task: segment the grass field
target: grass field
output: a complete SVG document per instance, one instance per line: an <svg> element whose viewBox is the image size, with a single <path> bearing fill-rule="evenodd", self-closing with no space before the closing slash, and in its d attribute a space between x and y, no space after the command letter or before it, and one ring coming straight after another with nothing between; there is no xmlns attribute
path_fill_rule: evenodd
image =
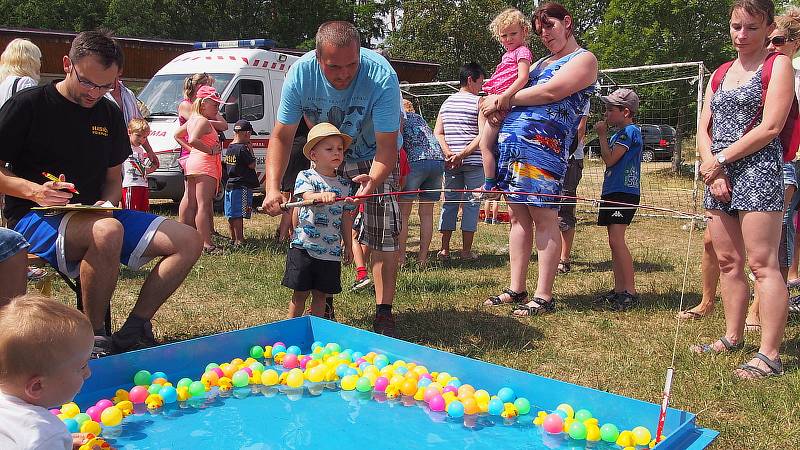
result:
<svg viewBox="0 0 800 450"><path fill-rule="evenodd" d="M487 295L496 294L508 284L508 225L480 225L475 246L481 257L477 262L448 261L420 270L414 267L414 258L400 271L395 308L399 338L455 353L647 401L658 403L672 352L689 233L679 227L686 222L668 219L644 219L635 221L628 234L637 272L637 284L642 300L640 307L627 313L596 312L590 307L593 296L611 287L611 263L604 230L593 225L594 216L585 213L579 219L572 272L556 279L557 313L545 317L515 318L509 315L510 307L487 308L480 305ZM746 353L708 357L693 356L686 348L692 343L709 341L723 334L723 313L720 307L713 316L703 321L681 324L678 335L675 382L671 406L697 413L700 425L721 431L715 449L768 449L797 447L800 422L800 372L798 368L800 324L792 322L787 329L782 354L786 376L757 382L740 382L733 377L731 369L747 359L757 346L757 335L747 335ZM219 256L201 258L187 279L154 318L156 336L167 342L252 326L285 318L290 291L280 286L286 251L271 239L278 219L259 214L245 224L249 247ZM375 300L371 292L353 293L346 291L335 300L338 321L370 330ZM115 327L119 326L132 305L146 272L124 271L112 303ZM690 251L685 306L699 302L701 232L694 232ZM413 219L409 250L417 250L417 222ZM55 293L67 302L73 297L59 282ZM343 286L349 286L353 279L353 268L344 268ZM162 204L155 211L173 217L176 209ZM641 417L636 420L654 428L658 417ZM529 287L536 282L535 256L529 275ZM215 225L220 232L227 232L227 223L219 216ZM460 248L460 240L455 238L454 249ZM469 374L459 374L463 380L469 381ZM432 248L438 250L437 233Z"/></svg>

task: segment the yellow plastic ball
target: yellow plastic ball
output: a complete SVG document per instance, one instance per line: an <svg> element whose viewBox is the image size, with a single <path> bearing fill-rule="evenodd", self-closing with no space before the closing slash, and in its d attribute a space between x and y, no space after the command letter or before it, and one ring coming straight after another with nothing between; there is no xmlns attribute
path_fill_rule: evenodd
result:
<svg viewBox="0 0 800 450"><path fill-rule="evenodd" d="M440 372L436 378L436 382L443 386L447 384L448 381L452 378L450 374L446 372Z"/></svg>
<svg viewBox="0 0 800 450"><path fill-rule="evenodd" d="M311 382L315 383L322 382L325 378L326 372L326 368L322 366L314 366L309 369L307 378Z"/></svg>
<svg viewBox="0 0 800 450"><path fill-rule="evenodd" d="M120 424L123 418L123 413L118 407L114 406L110 406L102 411L101 416L101 421L103 425L112 427Z"/></svg>
<svg viewBox="0 0 800 450"><path fill-rule="evenodd" d="M427 373L428 373L428 369L424 366L420 365L418 365L413 368L413 371L419 375L421 375Z"/></svg>
<svg viewBox="0 0 800 450"><path fill-rule="evenodd" d="M277 372L273 369L268 369L263 372L261 378L261 383L266 386L272 386L278 384L279 380L279 376Z"/></svg>
<svg viewBox="0 0 800 450"><path fill-rule="evenodd" d="M475 390L474 397L478 402L485 401L488 405L488 403L490 399L490 394L485 390L481 389L476 391Z"/></svg>
<svg viewBox="0 0 800 450"><path fill-rule="evenodd" d="M64 414L68 418L72 418L80 413L80 408L73 402L72 402L62 405L60 409L62 414Z"/></svg>
<svg viewBox="0 0 800 450"><path fill-rule="evenodd" d="M355 375L346 375L341 379L340 383L343 390L347 391L351 391L355 388L358 377Z"/></svg>
<svg viewBox="0 0 800 450"><path fill-rule="evenodd" d="M246 358L243 363L246 366L248 366L255 362L257 362L254 358L250 357Z"/></svg>
<svg viewBox="0 0 800 450"><path fill-rule="evenodd" d="M413 397L415 401L423 401L424 399L424 397L425 389L419 388Z"/></svg>
<svg viewBox="0 0 800 450"><path fill-rule="evenodd" d="M187 386L181 386L176 389L177 395L177 400L180 401L186 401L190 397L189 393L188 388Z"/></svg>
<svg viewBox="0 0 800 450"><path fill-rule="evenodd" d="M238 366L240 365L244 363L244 362L245 361L240 358L234 358L230 363L231 365L239 367Z"/></svg>
<svg viewBox="0 0 800 450"><path fill-rule="evenodd" d="M403 376L399 375L393 375L389 380L389 384L394 385L395 385L399 388L405 379Z"/></svg>
<svg viewBox="0 0 800 450"><path fill-rule="evenodd" d="M293 388L298 388L303 386L304 379L303 372L299 369L295 368L290 371L286 379L286 386Z"/></svg>
<svg viewBox="0 0 800 450"><path fill-rule="evenodd" d="M396 367L406 366L406 362L402 360L396 360L393 365Z"/></svg>
<svg viewBox="0 0 800 450"><path fill-rule="evenodd" d="M365 373L364 376L370 380L370 384L373 386L374 386L376 381L379 376L379 374L371 372L369 373Z"/></svg>
<svg viewBox="0 0 800 450"><path fill-rule="evenodd" d="M86 420L80 427L80 433L90 433L96 435L100 435L102 428L99 423L92 420Z"/></svg>
<svg viewBox="0 0 800 450"><path fill-rule="evenodd" d="M636 426L632 431L633 438L636 445L644 446L648 444L652 438L650 431L646 427L640 426Z"/></svg>
<svg viewBox="0 0 800 450"><path fill-rule="evenodd" d="M57 415L57 419L58 418L63 421L66 419L70 418L68 417L62 413L61 413Z"/></svg>
<svg viewBox="0 0 800 450"><path fill-rule="evenodd" d="M574 410L572 406L568 404L564 403L559 405L558 405L556 409L564 411L567 415L567 418L573 418L574 416Z"/></svg>
<svg viewBox="0 0 800 450"><path fill-rule="evenodd" d="M620 447L630 447L635 445L635 440L633 434L630 430L625 430L620 433L616 442Z"/></svg>

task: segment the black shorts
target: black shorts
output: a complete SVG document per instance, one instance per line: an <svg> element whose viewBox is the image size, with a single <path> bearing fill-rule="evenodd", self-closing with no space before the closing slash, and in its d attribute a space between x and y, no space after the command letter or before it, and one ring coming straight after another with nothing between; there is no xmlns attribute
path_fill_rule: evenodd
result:
<svg viewBox="0 0 800 450"><path fill-rule="evenodd" d="M618 224L629 225L635 215L637 208L632 206L621 205L612 203L608 203L601 201L597 224L601 226L605 226L613 224ZM640 201L640 196L635 194L615 192L601 196L601 200L605 200L634 205L638 205Z"/></svg>
<svg viewBox="0 0 800 450"><path fill-rule="evenodd" d="M290 248L287 253L286 266L282 285L296 291L303 291L316 290L328 294L337 294L341 292L341 262L335 261L322 260L310 256L306 249Z"/></svg>

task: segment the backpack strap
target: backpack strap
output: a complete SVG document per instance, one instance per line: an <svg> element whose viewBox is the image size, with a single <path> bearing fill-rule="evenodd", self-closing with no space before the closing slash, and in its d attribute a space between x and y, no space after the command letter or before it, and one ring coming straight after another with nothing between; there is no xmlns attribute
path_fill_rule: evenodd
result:
<svg viewBox="0 0 800 450"><path fill-rule="evenodd" d="M721 84L727 72L735 61L736 60L730 60L732 61L725 62L714 71L711 82L712 93L717 91Z"/></svg>
<svg viewBox="0 0 800 450"><path fill-rule="evenodd" d="M752 121L745 130L745 133L749 132L753 128L754 128L757 121L762 118L764 105L766 100L767 92L775 59L776 59L779 54L778 52L771 52L765 59L762 65L761 74L761 86L762 94L758 110Z"/></svg>

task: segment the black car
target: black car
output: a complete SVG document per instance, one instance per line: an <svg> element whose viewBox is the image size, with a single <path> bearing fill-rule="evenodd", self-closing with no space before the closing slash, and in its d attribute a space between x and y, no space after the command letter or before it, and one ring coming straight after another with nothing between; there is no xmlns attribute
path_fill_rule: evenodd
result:
<svg viewBox="0 0 800 450"><path fill-rule="evenodd" d="M641 124L637 124L641 131L643 143L642 162L663 161L670 161L675 151L676 136L676 132L674 128L668 125ZM598 139L596 137L584 146L587 153L587 157L595 157L599 156L600 150ZM614 132L614 129L609 132Z"/></svg>

